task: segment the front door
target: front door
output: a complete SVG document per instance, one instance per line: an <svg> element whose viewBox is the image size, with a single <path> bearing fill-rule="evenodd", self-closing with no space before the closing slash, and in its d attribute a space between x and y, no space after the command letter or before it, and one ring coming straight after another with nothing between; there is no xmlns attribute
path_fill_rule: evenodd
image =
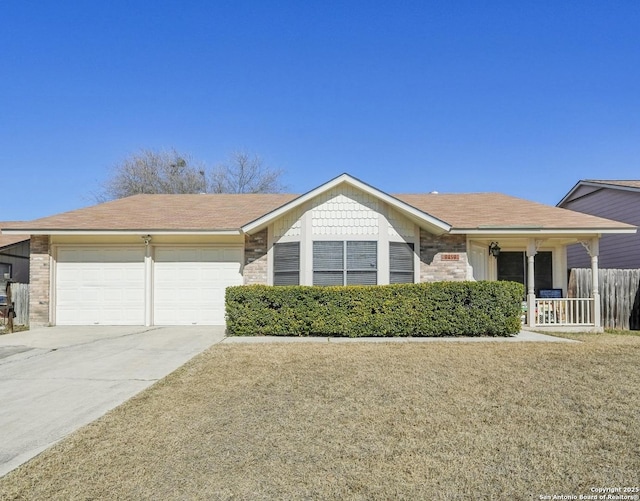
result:
<svg viewBox="0 0 640 501"><path fill-rule="evenodd" d="M473 272L473 278L476 280L488 280L487 259L487 246L485 245L471 244L469 259Z"/></svg>

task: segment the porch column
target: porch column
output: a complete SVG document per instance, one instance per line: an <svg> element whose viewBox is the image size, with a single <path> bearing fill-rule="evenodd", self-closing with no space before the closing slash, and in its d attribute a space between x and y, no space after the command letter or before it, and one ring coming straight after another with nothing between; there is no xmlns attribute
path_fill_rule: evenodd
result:
<svg viewBox="0 0 640 501"><path fill-rule="evenodd" d="M598 265L599 245L599 237L596 237L591 240L589 247L591 259L592 285L592 297L594 301L594 323L596 328L601 328L601 307L599 291L599 269Z"/></svg>
<svg viewBox="0 0 640 501"><path fill-rule="evenodd" d="M536 323L535 300L535 271L534 260L537 253L536 243L534 239L529 239L526 252L527 258L527 298L528 320L527 325L531 328L535 327Z"/></svg>
<svg viewBox="0 0 640 501"><path fill-rule="evenodd" d="M143 237L145 245L145 255L144 259L145 277L145 326L151 326L153 321L152 316L152 311L153 297L152 290L153 286L152 277L153 264L152 255L152 246L150 245L151 237L149 236Z"/></svg>

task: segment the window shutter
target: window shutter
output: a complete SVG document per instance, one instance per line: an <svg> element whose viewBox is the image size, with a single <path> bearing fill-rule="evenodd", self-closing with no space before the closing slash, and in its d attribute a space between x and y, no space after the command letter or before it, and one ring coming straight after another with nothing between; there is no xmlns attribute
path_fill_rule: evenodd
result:
<svg viewBox="0 0 640 501"><path fill-rule="evenodd" d="M346 241L347 253L347 285L377 285L377 242L373 241Z"/></svg>
<svg viewBox="0 0 640 501"><path fill-rule="evenodd" d="M414 246L412 243L398 242L391 242L389 248L390 270L390 283L414 283Z"/></svg>
<svg viewBox="0 0 640 501"><path fill-rule="evenodd" d="M313 246L313 285L377 285L377 242L373 241L314 241Z"/></svg>
<svg viewBox="0 0 640 501"><path fill-rule="evenodd" d="M377 270L372 271L347 271L347 285L377 285Z"/></svg>
<svg viewBox="0 0 640 501"><path fill-rule="evenodd" d="M335 272L319 271L314 271L313 276L313 285L324 286L340 286L344 285L344 272L342 271Z"/></svg>
<svg viewBox="0 0 640 501"><path fill-rule="evenodd" d="M344 245L342 241L313 241L313 285L327 286L334 285L344 285Z"/></svg>
<svg viewBox="0 0 640 501"><path fill-rule="evenodd" d="M300 246L299 242L292 242L288 243L274 244L274 285L299 285L300 263Z"/></svg>
<svg viewBox="0 0 640 501"><path fill-rule="evenodd" d="M347 241L347 270L377 270L377 242L373 241Z"/></svg>
<svg viewBox="0 0 640 501"><path fill-rule="evenodd" d="M343 242L339 241L315 241L313 244L313 254L314 270L322 271L323 270L343 270L344 266L343 251Z"/></svg>

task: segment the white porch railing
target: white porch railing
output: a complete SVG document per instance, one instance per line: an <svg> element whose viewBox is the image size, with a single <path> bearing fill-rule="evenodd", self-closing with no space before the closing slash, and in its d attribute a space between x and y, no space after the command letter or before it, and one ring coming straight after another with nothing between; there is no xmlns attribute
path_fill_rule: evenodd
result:
<svg viewBox="0 0 640 501"><path fill-rule="evenodd" d="M594 298L567 298L543 299L535 298L535 321L537 326L595 326L594 303Z"/></svg>

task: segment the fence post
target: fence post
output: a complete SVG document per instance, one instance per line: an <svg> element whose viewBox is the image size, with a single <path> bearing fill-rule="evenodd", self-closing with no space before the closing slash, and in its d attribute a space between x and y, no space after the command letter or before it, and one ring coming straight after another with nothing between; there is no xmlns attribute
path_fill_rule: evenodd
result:
<svg viewBox="0 0 640 501"><path fill-rule="evenodd" d="M14 321L15 313L13 300L12 295L11 281L9 279L6 284L6 297L7 307L6 311L7 323L7 329L9 333L14 333Z"/></svg>

